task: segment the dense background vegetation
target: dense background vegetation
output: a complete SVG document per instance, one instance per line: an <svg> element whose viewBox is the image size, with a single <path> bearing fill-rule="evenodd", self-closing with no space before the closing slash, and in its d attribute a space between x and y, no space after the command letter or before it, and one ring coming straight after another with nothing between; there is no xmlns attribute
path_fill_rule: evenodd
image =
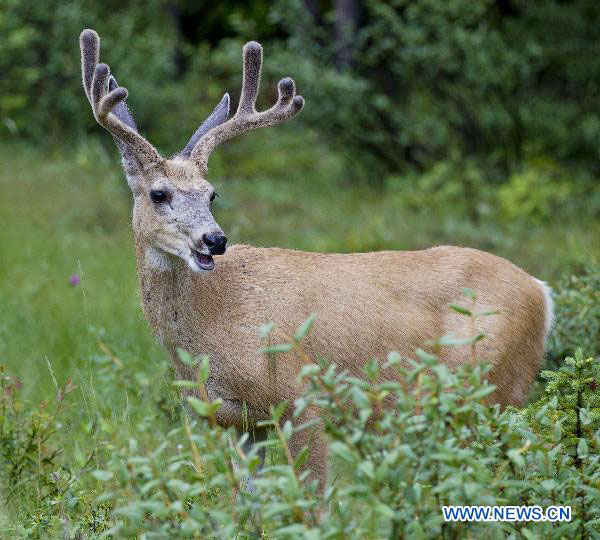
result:
<svg viewBox="0 0 600 540"><path fill-rule="evenodd" d="M555 287L558 323L552 337L547 367L562 371L563 383L545 392L542 378L533 390L530 407L500 420L469 397L469 413L448 412L457 431L474 422L488 425L501 446L468 454L433 430L430 442L457 452L438 480L485 456L502 471L493 487L479 468L444 495L454 501L462 488L467 501L493 500L542 504L567 492L592 521L600 516L591 502L598 489L598 417L584 413L585 430L572 432L572 419L598 405L592 384L600 340L600 191L598 187L600 123L600 4L591 0L512 0L327 1L305 0L196 2L159 0L122 2L0 0L0 216L0 364L4 366L0 426L1 478L0 536L89 535L126 524L132 535L163 529L165 537L188 534L177 529L181 515L153 506L135 506L148 495L184 505L200 496L213 514L192 517L211 524L209 529L194 529L202 538L230 532L237 522L251 537L256 528L291 528L286 534L315 538L338 530L413 534L407 513L390 518L397 502L370 471L382 463L357 465L358 447L337 448L351 473L333 493L331 531L299 520L297 511L284 506L284 491L314 508L310 487L294 488L288 469L274 470L262 493L277 511L270 515L255 496L218 513L235 479L224 468L226 448L205 448L208 440L220 440L209 423L199 424L188 438L164 352L156 345L142 318L135 290L135 269L129 222L130 198L111 138L95 125L81 86L77 36L83 27L94 27L102 36L103 58L130 92L129 103L143 132L165 153L178 151L226 90L237 100L241 75L241 44L254 38L265 46L265 75L259 102L265 108L274 98L277 79L293 75L307 106L292 123L229 142L211 157L210 179L221 194L215 216L233 242L327 251L424 248L443 243L478 247L506 257ZM440 533L435 495L430 488L431 453L422 447L416 459L426 479L412 478L399 460L393 478L423 484L423 492L402 493L423 510L423 537ZM380 494L359 524L350 510L365 500L344 489L355 481ZM537 424L550 409L555 420L578 405L570 399L584 391L587 401L566 419L562 434ZM195 460L186 453L194 436L208 462L204 476L175 463ZM547 537L550 530L528 526L503 533ZM142 478L118 468L129 461L143 464ZM552 535L593 534L581 524ZM562 361L581 347L578 369ZM448 536L471 534L461 528L441 531ZM157 521L143 520L145 510L156 513ZM354 419L336 419L355 430ZM551 481L535 493L530 485ZM536 458L551 464L539 471ZM439 382L458 389L455 379ZM408 415L412 401L399 406ZM164 453L152 453L166 440Z"/></svg>

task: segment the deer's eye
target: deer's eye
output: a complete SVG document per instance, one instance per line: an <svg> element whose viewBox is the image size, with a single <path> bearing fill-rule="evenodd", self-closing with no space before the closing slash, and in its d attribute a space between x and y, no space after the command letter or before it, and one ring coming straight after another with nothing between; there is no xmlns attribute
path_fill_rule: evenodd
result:
<svg viewBox="0 0 600 540"><path fill-rule="evenodd" d="M218 195L219 194L215 191L212 192L214 193L212 193L210 198L210 202L213 202Z"/></svg>
<svg viewBox="0 0 600 540"><path fill-rule="evenodd" d="M150 196L151 200L155 203L161 203L166 201L167 199L167 193L163 190L154 190L150 191Z"/></svg>

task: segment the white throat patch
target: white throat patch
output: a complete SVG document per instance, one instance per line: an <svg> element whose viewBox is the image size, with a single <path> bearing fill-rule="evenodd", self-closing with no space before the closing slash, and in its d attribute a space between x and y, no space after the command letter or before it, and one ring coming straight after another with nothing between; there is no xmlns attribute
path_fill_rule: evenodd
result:
<svg viewBox="0 0 600 540"><path fill-rule="evenodd" d="M155 270L162 272L170 271L172 267L172 263L166 253L153 247L147 247L145 255L146 255L146 261L149 266Z"/></svg>

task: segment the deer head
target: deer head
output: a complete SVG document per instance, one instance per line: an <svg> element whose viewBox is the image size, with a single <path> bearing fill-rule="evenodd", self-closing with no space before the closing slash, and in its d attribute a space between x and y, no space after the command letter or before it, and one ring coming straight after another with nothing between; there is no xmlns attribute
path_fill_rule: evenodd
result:
<svg viewBox="0 0 600 540"><path fill-rule="evenodd" d="M243 84L237 112L228 121L229 95L225 94L221 101L179 154L167 159L160 156L156 149L138 132L136 124L126 104L127 90L119 85L106 64L99 63L100 39L95 31L87 29L80 34L83 85L96 121L111 133L121 153L126 177L134 197L133 226L136 240L145 246L157 266L169 265L172 257L180 257L196 272L209 271L214 268L213 256L225 253L227 238L211 214L210 206L216 195L214 188L206 179L208 159L213 150L221 143L249 130L275 125L297 114L304 105L303 98L295 94L295 83L288 77L278 83L278 100L274 106L264 112L257 112L255 106L261 76L262 48L257 42L248 42L243 49Z"/></svg>

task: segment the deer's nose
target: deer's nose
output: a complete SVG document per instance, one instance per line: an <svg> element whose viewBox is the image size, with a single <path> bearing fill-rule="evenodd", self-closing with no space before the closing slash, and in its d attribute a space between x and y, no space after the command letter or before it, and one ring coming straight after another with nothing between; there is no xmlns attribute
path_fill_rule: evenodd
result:
<svg viewBox="0 0 600 540"><path fill-rule="evenodd" d="M202 239L205 245L209 250L211 255L220 255L224 253L226 249L227 238L224 234L219 232L220 233L213 233L203 234Z"/></svg>

